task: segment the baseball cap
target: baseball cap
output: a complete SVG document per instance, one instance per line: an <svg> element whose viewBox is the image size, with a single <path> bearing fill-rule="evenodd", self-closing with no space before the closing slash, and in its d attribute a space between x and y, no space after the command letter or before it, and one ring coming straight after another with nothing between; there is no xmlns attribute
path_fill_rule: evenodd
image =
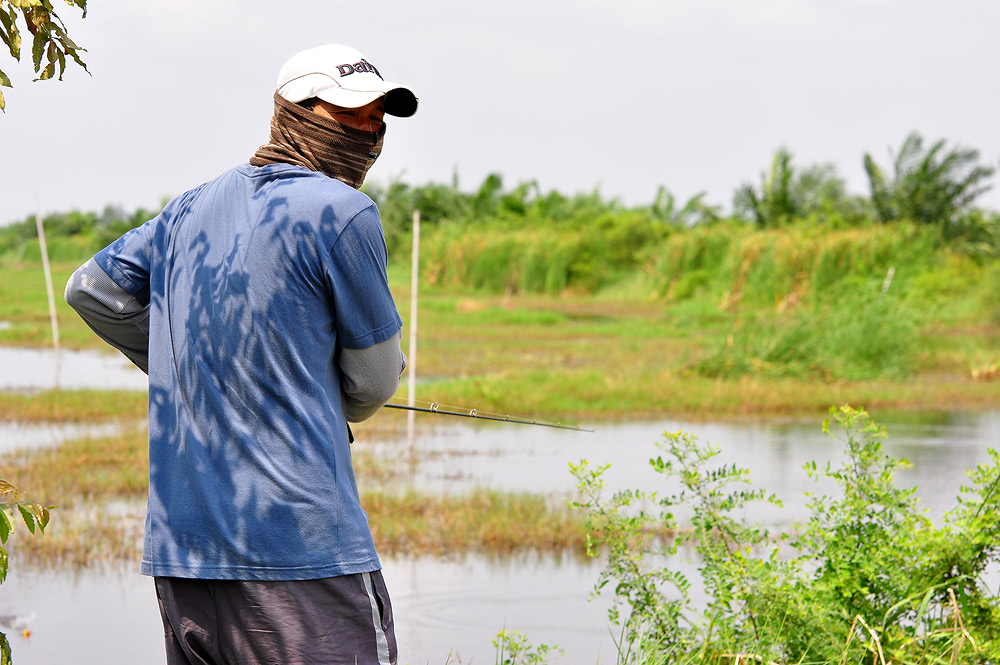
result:
<svg viewBox="0 0 1000 665"><path fill-rule="evenodd" d="M314 97L345 108L358 108L384 96L385 112L393 116L410 117L416 112L418 101L412 91L402 85L384 80L376 67L369 62L359 51L344 45L328 44L303 51L291 57L281 68L277 82L277 91L283 98L296 103Z"/></svg>

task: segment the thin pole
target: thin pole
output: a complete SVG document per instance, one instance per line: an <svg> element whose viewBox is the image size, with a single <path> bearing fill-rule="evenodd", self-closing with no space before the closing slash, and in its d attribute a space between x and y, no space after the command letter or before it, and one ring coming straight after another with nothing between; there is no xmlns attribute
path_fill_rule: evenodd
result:
<svg viewBox="0 0 1000 665"><path fill-rule="evenodd" d="M36 193L35 197L36 211L36 227L39 240L40 251L45 279L52 332L55 357L55 387L59 388L60 370L60 348L58 327L51 273L48 257L46 240L40 210L39 198Z"/></svg>
<svg viewBox="0 0 1000 665"><path fill-rule="evenodd" d="M408 366L408 407L414 407L416 399L417 344L418 292L420 228L420 210L414 210L413 217L412 252L411 263L411 286L410 331ZM407 453L412 457L414 444L415 414L414 410L409 410L407 416Z"/></svg>

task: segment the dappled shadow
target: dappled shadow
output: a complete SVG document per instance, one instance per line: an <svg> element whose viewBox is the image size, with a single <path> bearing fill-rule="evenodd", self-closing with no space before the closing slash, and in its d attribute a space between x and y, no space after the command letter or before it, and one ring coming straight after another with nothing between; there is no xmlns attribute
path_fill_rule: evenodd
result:
<svg viewBox="0 0 1000 665"><path fill-rule="evenodd" d="M348 222L328 206L311 216L319 223L296 219L287 199L274 194L286 181L280 179L254 195L271 197L262 217L248 224L242 210L228 210L212 219L217 226L209 230L185 221L173 226L163 259L162 288L153 288L152 308L165 313L168 325L150 328L150 493L143 561L144 572L176 575L160 564L184 560L201 577L314 577L344 573L330 562L372 568L371 541L358 500L341 400L340 376L334 355L338 340L330 279L326 270L331 242ZM285 390L286 386L311 386L311 390ZM202 209L193 219L209 218Z"/></svg>

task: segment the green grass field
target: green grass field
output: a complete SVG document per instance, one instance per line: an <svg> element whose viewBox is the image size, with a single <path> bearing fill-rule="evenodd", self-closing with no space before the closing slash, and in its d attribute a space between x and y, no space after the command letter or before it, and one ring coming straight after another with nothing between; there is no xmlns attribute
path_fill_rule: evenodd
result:
<svg viewBox="0 0 1000 665"><path fill-rule="evenodd" d="M931 308L900 299L884 308L876 295L864 299L846 290L836 306L792 312L766 307L726 310L711 294L679 301L649 298L639 289L620 288L595 294L497 294L430 288L421 294L418 325L418 400L541 418L607 419L674 414L703 418L742 414L823 413L830 405L846 402L870 407L980 409L1000 406L1000 382L990 370L1000 359L1000 322L978 304L983 298L978 284L959 283L946 293L946 304ZM0 331L0 344L41 347L51 343L45 287L40 264L0 259L0 319L9 325ZM78 419L109 411L91 399L67 395L27 401L21 396L0 394L0 412L13 419L15 410L29 419ZM106 347L61 299L62 286L77 264L62 262L53 266L62 347L97 350ZM389 276L405 326L409 316L409 277L405 266L393 265ZM114 400L132 417L141 406L135 399ZM405 375L399 396L405 396Z"/></svg>

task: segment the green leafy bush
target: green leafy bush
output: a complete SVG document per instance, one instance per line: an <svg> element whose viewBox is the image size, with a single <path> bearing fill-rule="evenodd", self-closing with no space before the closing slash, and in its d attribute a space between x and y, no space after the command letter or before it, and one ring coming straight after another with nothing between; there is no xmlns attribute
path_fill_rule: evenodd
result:
<svg viewBox="0 0 1000 665"><path fill-rule="evenodd" d="M625 490L606 498L601 477L607 467L591 468L586 461L572 465L582 495L576 505L588 512L591 555L608 554L597 588L613 587L616 601L609 617L622 627L619 663L874 663L878 664L995 663L1000 656L998 595L982 581L985 569L1000 562L1000 455L990 450L992 462L970 471L956 508L937 527L919 508L913 491L896 488L893 473L907 462L886 455L881 445L886 433L863 411L844 406L834 410L823 431L842 436L845 446L843 463L805 466L811 477L835 482L839 490L836 496L812 494L806 502L812 514L805 523L781 534L746 522L740 515L750 502L781 503L765 490L748 489L749 472L732 465L710 466L719 450L684 432L667 433L660 447L664 454L650 461L672 491L666 497ZM708 601L697 607L690 598L691 581L669 567L682 546L693 547ZM690 528L679 529L674 513L689 512ZM666 530L677 530L674 539L655 538Z"/></svg>

